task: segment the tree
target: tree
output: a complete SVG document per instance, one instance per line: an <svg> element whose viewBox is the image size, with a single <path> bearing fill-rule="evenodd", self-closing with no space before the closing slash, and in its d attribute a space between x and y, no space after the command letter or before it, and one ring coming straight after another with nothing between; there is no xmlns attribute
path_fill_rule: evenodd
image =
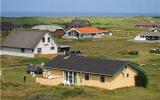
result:
<svg viewBox="0 0 160 100"><path fill-rule="evenodd" d="M148 79L146 74L141 72L140 71L136 77L135 75L135 82L136 86L146 87L144 88L146 88L148 84Z"/></svg>

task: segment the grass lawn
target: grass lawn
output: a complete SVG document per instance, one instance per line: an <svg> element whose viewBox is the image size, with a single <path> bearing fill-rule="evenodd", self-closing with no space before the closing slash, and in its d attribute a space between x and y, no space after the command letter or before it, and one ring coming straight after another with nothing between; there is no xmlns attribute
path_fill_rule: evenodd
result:
<svg viewBox="0 0 160 100"><path fill-rule="evenodd" d="M105 36L104 38L100 39L73 40L66 40L58 39L57 42L63 44L72 46L72 50L80 50L86 55L93 57L108 59L112 59L127 60L135 62L142 65L143 68L147 74L149 81L147 88L139 87L134 87L118 89L111 91L103 89L96 88L90 87L76 87L54 86L43 86L35 83L35 79L25 72L26 65L31 63L36 64L41 64L42 62L46 63L50 59L33 59L20 57L6 56L1 56L1 68L3 73L4 83L1 82L1 96L2 100L105 100L103 99L110 100L159 100L160 96L160 55L152 54L149 53L149 50L155 48L160 47L160 43L137 43L126 41L129 39L133 38L135 34L144 30L138 30L133 28L132 24L142 19L147 22L153 19L149 17L146 18L142 17L139 18L127 17L112 18L108 17L98 17L96 18L91 18L93 25L104 26L112 27L112 29L120 30L122 27L117 27L123 23L125 23L121 26L129 25L127 27L120 31L116 31L113 33L114 37L109 37ZM139 53L139 55L125 55L121 53L128 51L132 51L136 49ZM23 77L25 74L27 77L27 82L23 83ZM105 23L106 19L110 22ZM71 20L68 18L66 18L66 20ZM59 19L63 22L65 20ZM38 21L41 18L37 19ZM22 19L25 20L27 19Z"/></svg>
<svg viewBox="0 0 160 100"><path fill-rule="evenodd" d="M126 42L127 38L121 38L115 37L111 38L105 37L106 38L91 40L75 40L71 41L65 40L59 40L60 43L65 44L72 45L73 49L77 49L77 48L89 56L102 58L109 59L115 59L128 60L136 62L142 64L144 64L143 68L147 73L149 80L149 84L147 88L137 87L126 88L114 90L115 91L110 91L102 89L87 87L74 87L52 86L54 87L48 86L44 86L37 84L35 84L35 79L30 76L25 73L25 69L24 65L26 65L30 63L40 64L42 62L46 62L49 60L39 59L37 60L33 59L18 57L5 56L2 60L2 64L3 72L4 82L2 85L2 98L5 99L13 99L20 100L24 99L35 100L42 100L47 99L51 100L58 99L58 100L65 99L79 100L83 99L88 100L95 100L99 99L101 100L105 99L116 100L123 100L127 99L134 100L158 100L158 98L160 98L160 63L160 55L150 54L148 51L149 49L157 47L160 44L156 43L149 44L145 43L138 43ZM119 51L123 51L124 50L137 50L139 51L139 55L135 56L127 55L123 55L119 54ZM27 75L27 81L25 84L23 81L23 75ZM22 67L20 68L14 68L14 67L22 65Z"/></svg>

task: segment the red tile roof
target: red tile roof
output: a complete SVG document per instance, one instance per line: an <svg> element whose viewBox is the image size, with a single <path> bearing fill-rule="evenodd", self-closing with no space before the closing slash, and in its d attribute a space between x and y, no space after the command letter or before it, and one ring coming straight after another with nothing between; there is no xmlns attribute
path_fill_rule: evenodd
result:
<svg viewBox="0 0 160 100"><path fill-rule="evenodd" d="M108 32L108 30L101 30L95 27L83 27L81 28L73 28L76 29L78 31L82 34L96 33L99 33Z"/></svg>

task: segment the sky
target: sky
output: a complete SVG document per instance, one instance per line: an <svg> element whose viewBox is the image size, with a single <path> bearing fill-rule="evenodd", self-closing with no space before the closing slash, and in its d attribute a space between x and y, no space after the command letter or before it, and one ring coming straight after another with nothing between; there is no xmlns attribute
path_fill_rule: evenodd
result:
<svg viewBox="0 0 160 100"><path fill-rule="evenodd" d="M1 0L1 12L93 12L118 13L147 13L160 14L160 0Z"/></svg>

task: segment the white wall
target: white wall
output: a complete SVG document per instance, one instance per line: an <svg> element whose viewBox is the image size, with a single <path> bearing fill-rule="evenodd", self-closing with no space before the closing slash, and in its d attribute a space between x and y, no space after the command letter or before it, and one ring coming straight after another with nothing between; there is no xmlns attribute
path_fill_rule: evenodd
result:
<svg viewBox="0 0 160 100"><path fill-rule="evenodd" d="M2 50L0 50L0 55L9 55L16 56L29 57L34 57L34 54L31 49L25 49L23 54L22 52L21 54L21 48L14 48L2 47Z"/></svg>
<svg viewBox="0 0 160 100"><path fill-rule="evenodd" d="M77 37L74 35L77 33L78 35L78 32L80 36L80 33L78 31L73 28L69 30L68 30L64 36L65 39L77 39L81 37ZM76 33L74 32L76 31ZM72 34L69 34L70 33Z"/></svg>
<svg viewBox="0 0 160 100"><path fill-rule="evenodd" d="M42 52L41 54L55 54L59 51L57 50L58 48L53 38L47 33L43 36L45 38L45 42L42 41L42 38L34 49L34 54L38 54L37 49L40 48L41 48ZM48 37L50 37L50 42L48 42ZM51 47L54 47L54 50L51 50Z"/></svg>
<svg viewBox="0 0 160 100"><path fill-rule="evenodd" d="M82 35L81 38L101 38L102 35L97 33L96 35L86 34L88 35Z"/></svg>
<svg viewBox="0 0 160 100"><path fill-rule="evenodd" d="M141 35L137 35L134 39L135 40L145 41L147 39L145 37L141 37Z"/></svg>

